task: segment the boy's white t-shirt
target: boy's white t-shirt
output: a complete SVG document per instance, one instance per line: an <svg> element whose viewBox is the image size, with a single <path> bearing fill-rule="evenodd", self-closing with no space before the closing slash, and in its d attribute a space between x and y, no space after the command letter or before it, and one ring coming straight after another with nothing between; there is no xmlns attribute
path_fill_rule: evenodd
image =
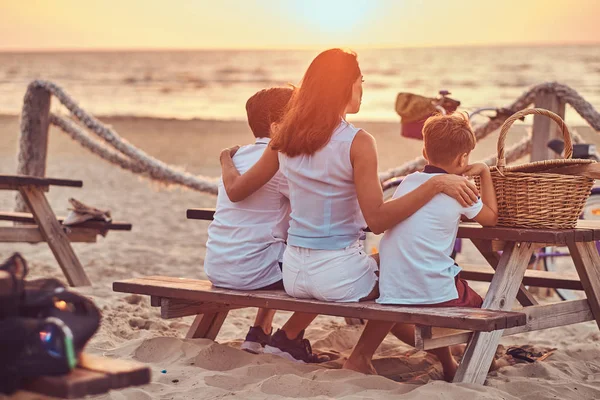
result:
<svg viewBox="0 0 600 400"><path fill-rule="evenodd" d="M289 226L290 205L289 200L289 191L286 178L278 171L270 181L246 199L235 203L230 201L221 180L218 187L217 203L214 218L208 228L207 252L204 262L204 270L209 280L216 286L241 290L252 290L267 286L283 279L279 263L282 259ZM258 138L254 144L241 147L233 157L234 166L242 174L251 168L260 158L268 146L270 138Z"/></svg>
<svg viewBox="0 0 600 400"><path fill-rule="evenodd" d="M464 207L456 200L444 194L437 194L433 199L407 219L385 232L380 244L380 277L379 282L380 296L376 302L383 304L435 304L459 298L454 281L460 269L454 262L451 256L462 214L471 219L478 215L483 206L481 199L471 206ZM406 177L398 187L392 198L398 198L414 190L437 174L416 172Z"/></svg>

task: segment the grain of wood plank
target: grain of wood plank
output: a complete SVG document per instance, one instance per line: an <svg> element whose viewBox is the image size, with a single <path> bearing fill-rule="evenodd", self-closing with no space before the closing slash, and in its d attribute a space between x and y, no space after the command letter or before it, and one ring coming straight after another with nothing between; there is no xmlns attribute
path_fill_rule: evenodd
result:
<svg viewBox="0 0 600 400"><path fill-rule="evenodd" d="M42 233L37 225L32 226L0 227L0 242L9 243L36 243L45 242L46 240ZM79 228L70 229L70 232L66 233L69 242L75 242L94 243L97 239L98 231L93 229Z"/></svg>
<svg viewBox="0 0 600 400"><path fill-rule="evenodd" d="M101 230L132 230L132 224L124 222L112 222L94 221L90 220L74 225L70 225L69 228L87 228ZM35 220L32 214L20 212L0 212L0 220L34 224ZM66 217L58 216L57 219L61 224Z"/></svg>
<svg viewBox="0 0 600 400"><path fill-rule="evenodd" d="M60 376L45 376L33 379L28 382L24 385L24 390L62 398L78 398L90 395L105 393L111 389L111 379L108 375L80 368L76 368L66 375Z"/></svg>
<svg viewBox="0 0 600 400"><path fill-rule="evenodd" d="M240 306L233 306L229 304L216 303L212 302L193 302L177 299L161 298L161 318L165 319L169 319L201 314L207 313L211 313L241 308Z"/></svg>
<svg viewBox="0 0 600 400"><path fill-rule="evenodd" d="M588 225L585 227L561 230L541 229L512 228L506 227L483 227L476 223L461 223L458 232L458 237L462 238L488 240L498 240L518 242L529 242L553 244L566 244L570 242L588 242L594 240L595 230L600 230L600 224L595 227Z"/></svg>
<svg viewBox="0 0 600 400"><path fill-rule="evenodd" d="M159 297L155 296L151 296L150 298L150 302L152 307L161 307L162 303L162 299Z"/></svg>
<svg viewBox="0 0 600 400"><path fill-rule="evenodd" d="M170 277L153 276L113 282L113 290L120 292L133 293L192 301L202 301L229 304L233 306L258 307L292 311L311 312L342 317L370 319L459 328L464 327L474 330L493 330L525 324L525 317L522 313L504 312L467 308L445 308L381 305L374 302L348 303L340 303L324 302L316 300L291 298L283 291L237 291L214 287L207 281Z"/></svg>
<svg viewBox="0 0 600 400"><path fill-rule="evenodd" d="M600 221L580 221L577 228L564 230L536 229L515 228L501 227L483 227L476 223L462 223L459 228L458 237L465 238L496 240L504 240L553 244L566 244L570 241L585 241L600 240ZM216 209L204 208L195 208L186 210L187 219L212 220Z"/></svg>
<svg viewBox="0 0 600 400"><path fill-rule="evenodd" d="M529 286L555 288L575 290L583 290L582 284L577 274L551 272L539 270L532 270L528 269L525 273L523 284ZM461 264L461 277L467 280L487 282L491 282L494 275L494 270L490 267L477 265Z"/></svg>
<svg viewBox="0 0 600 400"><path fill-rule="evenodd" d="M197 315L186 335L186 338L204 338L212 340L215 340L228 314L228 310L225 311L201 314Z"/></svg>
<svg viewBox="0 0 600 400"><path fill-rule="evenodd" d="M532 143L530 159L532 162L560 158L560 156L546 146L549 141L556 138L563 139L563 134L559 125L548 117L540 115L534 115L532 129ZM565 116L565 101L554 93L546 92L540 92L535 99L535 107L545 109L553 112L564 120Z"/></svg>
<svg viewBox="0 0 600 400"><path fill-rule="evenodd" d="M67 236L58 222L44 194L33 186L23 186L19 190L36 221L45 240L48 244L58 262L70 285L75 286L89 286L91 283L71 246Z"/></svg>
<svg viewBox="0 0 600 400"><path fill-rule="evenodd" d="M19 189L22 185L7 183L0 183L0 190L5 190L18 191ZM40 190L44 192L48 192L49 190L49 186L37 185L35 186Z"/></svg>
<svg viewBox="0 0 600 400"><path fill-rule="evenodd" d="M491 241L472 239L472 242L478 250L486 259L490 265L495 271L499 263L500 259L500 255L497 251L493 250L494 247ZM522 282L519 287L517 295L517 299L522 306L529 306L538 304L537 300L534 297L525 287ZM505 248L508 243L509 242L505 242Z"/></svg>
<svg viewBox="0 0 600 400"><path fill-rule="evenodd" d="M486 309L503 310L510 310L513 304L520 287L529 259L533 252L533 243L519 243L509 242L505 248L498 264L494 278L491 283L482 307ZM455 377L454 382L472 383L483 384L504 330L497 330L492 332L475 332L466 348L464 355Z"/></svg>
<svg viewBox="0 0 600 400"><path fill-rule="evenodd" d="M31 186L54 186L77 187L82 187L84 183L80 180L76 180L53 178L48 178L26 175L6 175L0 174L0 185L10 185L14 187Z"/></svg>
<svg viewBox="0 0 600 400"><path fill-rule="evenodd" d="M570 253L575 265L576 269L584 288L590 308L599 327L600 327L600 256L596 247L595 243L571 243L569 246Z"/></svg>
<svg viewBox="0 0 600 400"><path fill-rule="evenodd" d="M503 336L508 336L521 333L580 323L595 320L586 299L566 301L552 304L532 306L521 309L527 316L527 325L507 329L503 331ZM443 328L434 327L429 330L424 329L416 330L415 337L415 341L420 345L415 347L421 350L426 350L458 344L467 343L472 333L471 331Z"/></svg>
<svg viewBox="0 0 600 400"><path fill-rule="evenodd" d="M80 368L105 374L110 378L111 385L111 389L115 389L146 384L150 382L150 369L147 365L127 360L116 359L84 353L80 356L79 366Z"/></svg>

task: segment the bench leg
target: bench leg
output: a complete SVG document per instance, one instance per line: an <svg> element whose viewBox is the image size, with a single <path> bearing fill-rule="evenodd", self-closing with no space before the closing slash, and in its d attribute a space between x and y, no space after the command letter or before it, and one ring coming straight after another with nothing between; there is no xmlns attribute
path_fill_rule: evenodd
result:
<svg viewBox="0 0 600 400"><path fill-rule="evenodd" d="M215 340L228 314L229 310L217 312L212 313L198 314L195 318L185 337L187 338L205 338Z"/></svg>
<svg viewBox="0 0 600 400"><path fill-rule="evenodd" d="M579 242L569 244L569 250L579 276L586 294L587 300L593 315L600 329L600 257L595 242Z"/></svg>
<svg viewBox="0 0 600 400"><path fill-rule="evenodd" d="M482 308L500 310L510 310L514 302L534 247L532 243L520 243L508 242L498 263L496 271L483 304ZM503 330L498 330L491 332L475 332L468 344L466 350L455 377L454 382L475 383L480 384L484 383L498 346Z"/></svg>
<svg viewBox="0 0 600 400"><path fill-rule="evenodd" d="M472 240L473 243L479 251L486 259L492 268L496 271L500 258L500 256L497 251L492 250L492 241L485 240ZM533 296L526 288L522 283L517 294L517 299L522 306L525 307L539 304Z"/></svg>
<svg viewBox="0 0 600 400"><path fill-rule="evenodd" d="M67 280L71 286L90 286L91 283L72 248L71 244L66 234L63 230L41 189L31 186L24 186L19 188L20 192L27 204L33 215L42 235L53 253Z"/></svg>
<svg viewBox="0 0 600 400"><path fill-rule="evenodd" d="M347 325L364 325L364 323L363 319L357 318L350 318L346 317L344 318Z"/></svg>

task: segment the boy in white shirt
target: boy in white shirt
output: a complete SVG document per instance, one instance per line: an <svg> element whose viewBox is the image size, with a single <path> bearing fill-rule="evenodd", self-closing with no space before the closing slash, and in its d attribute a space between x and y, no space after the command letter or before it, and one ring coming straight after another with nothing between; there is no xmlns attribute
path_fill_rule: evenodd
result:
<svg viewBox="0 0 600 400"><path fill-rule="evenodd" d="M475 145L475 136L466 116L460 113L449 115L440 115L429 118L423 127L424 145L423 154L428 163L423 172L417 172L406 177L395 191L394 199L414 190L436 174L450 173L459 175L480 176L482 198L472 206L463 207L454 199L444 194L439 194L423 207L393 228L385 232L380 244L380 277L379 282L380 296L376 302L383 304L393 304L448 307L482 307L482 298L468 286L467 282L458 276L460 269L451 257L452 250L462 215L485 226L494 226L497 221L497 202L488 165L481 163L469 164L469 156ZM367 373L376 373L370 359L389 331L408 344L414 341L414 325L377 321L369 321L351 355L344 365L345 368ZM446 380L452 381L457 368L448 346L430 351L440 359Z"/></svg>
<svg viewBox="0 0 600 400"><path fill-rule="evenodd" d="M238 290L283 289L281 262L288 230L290 208L287 181L279 171L271 180L255 193L243 201L234 203L229 200L222 182L219 183L216 210L213 222L209 225L206 257L204 261L204 270L208 278L215 286ZM259 159L268 146L271 130L280 122L293 91L292 88L277 87L259 91L247 101L246 106L249 125L256 139L254 144L243 146L238 149L233 158L236 167L242 174L252 167ZM260 308L258 312L254 324L250 329L241 348L251 353L262 353L265 345L270 342L274 310Z"/></svg>

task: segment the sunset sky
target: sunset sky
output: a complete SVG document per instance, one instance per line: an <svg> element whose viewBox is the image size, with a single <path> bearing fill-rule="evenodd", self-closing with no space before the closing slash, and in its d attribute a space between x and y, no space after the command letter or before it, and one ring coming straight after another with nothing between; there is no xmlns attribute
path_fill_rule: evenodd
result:
<svg viewBox="0 0 600 400"><path fill-rule="evenodd" d="M326 46L373 47L407 47L506 44L600 43L600 0L505 0L499 1L477 0L195 0L166 1L162 0L110 0L96 1L74 0L0 0L0 50L109 49L185 49L230 48L236 49L319 48Z"/></svg>

